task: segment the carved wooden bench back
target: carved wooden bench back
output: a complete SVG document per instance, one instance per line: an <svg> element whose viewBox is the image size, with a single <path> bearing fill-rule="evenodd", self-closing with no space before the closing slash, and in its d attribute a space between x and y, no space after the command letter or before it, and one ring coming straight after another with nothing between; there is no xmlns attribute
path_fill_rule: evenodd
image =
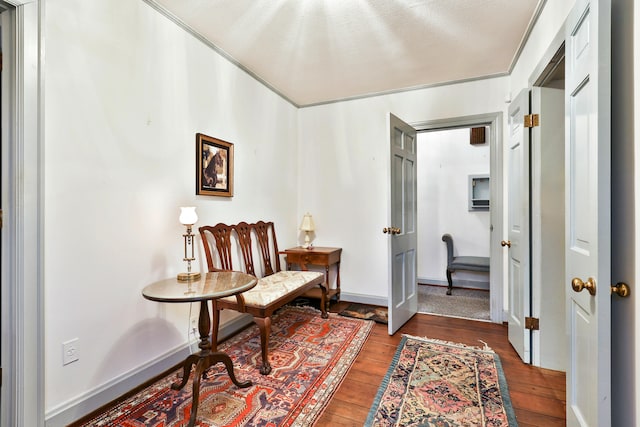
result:
<svg viewBox="0 0 640 427"><path fill-rule="evenodd" d="M214 226L203 226L199 227L209 271L234 270L234 263L241 264L240 269L246 273L259 277L257 285L252 289L242 294L215 300L212 316L212 336L217 336L220 318L219 312L224 309L230 309L251 314L260 331L262 364L259 372L265 376L272 371L268 356L271 316L280 308L314 287L320 287L322 293L321 300L322 318L329 318L326 309L326 290L323 273L308 271L281 271L279 255L274 226L273 222L258 221L252 224L243 222L233 225L229 225L220 223ZM261 265L254 264L254 253L262 261ZM217 343L212 343L212 351L216 351Z"/></svg>
<svg viewBox="0 0 640 427"><path fill-rule="evenodd" d="M199 228L207 261L208 271L234 270L233 264L234 258L243 264L241 268L245 273L262 277L270 275L281 270L276 237L273 222L260 221L250 224L243 222L233 225L220 223L214 226L203 226ZM254 263L254 246L260 255L262 272L258 272Z"/></svg>

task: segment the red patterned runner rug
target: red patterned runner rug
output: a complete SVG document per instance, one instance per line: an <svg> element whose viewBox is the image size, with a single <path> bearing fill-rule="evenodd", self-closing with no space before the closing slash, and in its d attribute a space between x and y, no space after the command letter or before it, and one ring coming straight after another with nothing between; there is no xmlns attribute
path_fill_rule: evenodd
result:
<svg viewBox="0 0 640 427"><path fill-rule="evenodd" d="M254 325L218 346L220 350L228 353L233 361L236 377L241 381L251 379L253 386L241 389L232 384L222 364L212 367L201 384L200 399L196 425L201 427L236 426L310 426L317 419L346 374L362 347L374 323L330 314L329 319L322 319L319 311L308 307L286 307L273 317L269 355L273 370L268 376L259 374L260 356L260 338L258 328ZM136 427L140 426L175 427L186 425L190 418L192 378L181 391L169 389L181 370L177 370L114 407L80 425Z"/></svg>
<svg viewBox="0 0 640 427"><path fill-rule="evenodd" d="M390 367L379 389L365 424L371 426L517 426L506 383L498 355L486 347L481 349L460 344L432 340L417 337L403 336Z"/></svg>

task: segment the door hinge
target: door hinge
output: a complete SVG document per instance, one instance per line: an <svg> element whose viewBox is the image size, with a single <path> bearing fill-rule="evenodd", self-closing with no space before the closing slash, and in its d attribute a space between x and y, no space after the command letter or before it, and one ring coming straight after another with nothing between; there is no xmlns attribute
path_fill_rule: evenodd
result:
<svg viewBox="0 0 640 427"><path fill-rule="evenodd" d="M0 229L4 228L3 227L3 211L4 210L0 209Z"/></svg>
<svg viewBox="0 0 640 427"><path fill-rule="evenodd" d="M537 318L529 317L525 317L525 329L534 330L539 330L539 319Z"/></svg>
<svg viewBox="0 0 640 427"><path fill-rule="evenodd" d="M530 114L524 116L524 127L528 128L535 127L539 126L539 114Z"/></svg>

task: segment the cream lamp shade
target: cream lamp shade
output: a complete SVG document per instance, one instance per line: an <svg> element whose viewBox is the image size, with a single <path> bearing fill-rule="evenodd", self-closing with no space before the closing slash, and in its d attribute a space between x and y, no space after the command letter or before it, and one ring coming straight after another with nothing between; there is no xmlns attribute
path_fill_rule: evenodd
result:
<svg viewBox="0 0 640 427"><path fill-rule="evenodd" d="M315 231L315 226L312 215L310 213L306 213L303 217L302 222L300 226L300 230L302 231L309 232Z"/></svg>
<svg viewBox="0 0 640 427"><path fill-rule="evenodd" d="M311 244L309 233L315 231L315 225L311 213L306 213L303 217L302 222L300 226L300 230L305 232L305 239L304 243L302 247L308 249L312 247Z"/></svg>

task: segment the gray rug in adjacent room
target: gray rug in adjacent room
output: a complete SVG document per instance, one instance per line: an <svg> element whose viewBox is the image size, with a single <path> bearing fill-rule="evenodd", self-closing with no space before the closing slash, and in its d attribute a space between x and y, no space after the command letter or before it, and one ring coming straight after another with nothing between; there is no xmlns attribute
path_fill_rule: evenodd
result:
<svg viewBox="0 0 640 427"><path fill-rule="evenodd" d="M453 294L449 296L446 295L447 288L442 286L433 286L420 284L418 287L418 312L423 313L434 314L482 320L490 320L490 312L489 291L458 288L453 288Z"/></svg>

